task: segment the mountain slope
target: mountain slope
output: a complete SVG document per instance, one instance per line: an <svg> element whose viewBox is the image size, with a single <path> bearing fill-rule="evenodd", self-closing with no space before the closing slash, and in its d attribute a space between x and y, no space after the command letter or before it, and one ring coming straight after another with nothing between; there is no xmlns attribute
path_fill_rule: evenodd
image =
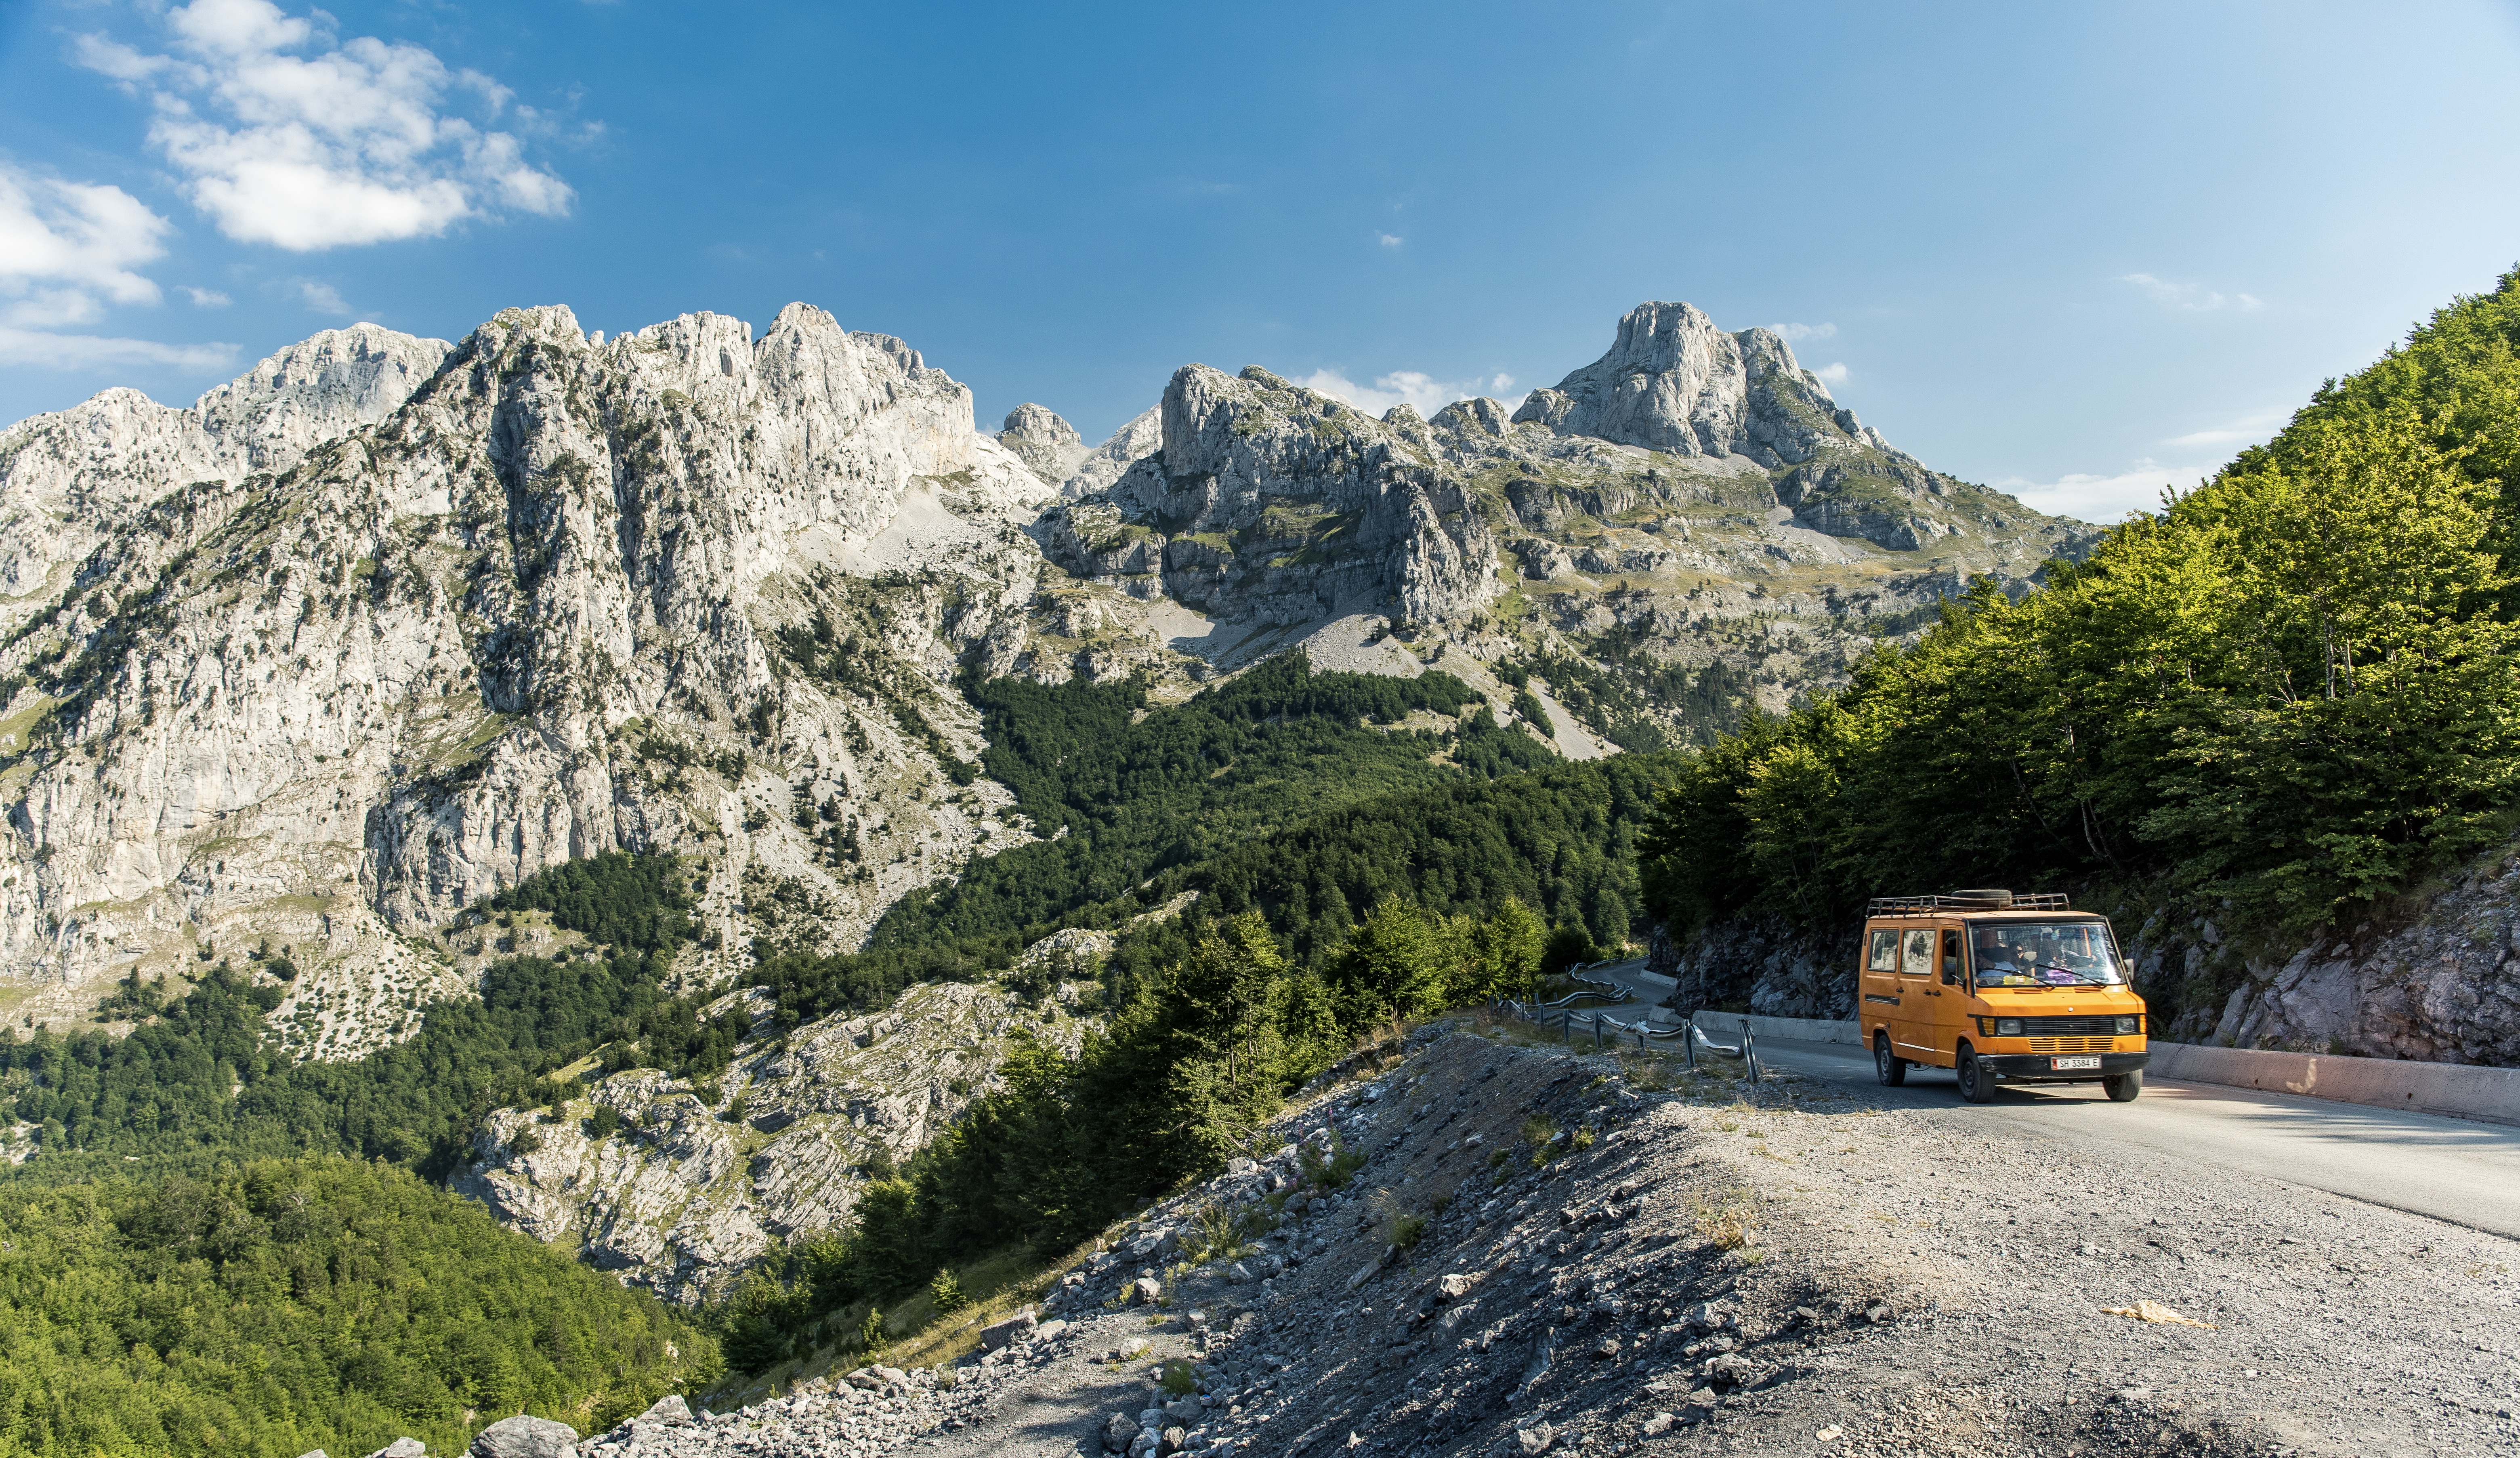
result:
<svg viewBox="0 0 2520 1458"><path fill-rule="evenodd" d="M764 953L853 948L893 901L1034 834L1009 790L980 774L980 717L958 681L1145 678L1156 705L1297 645L1322 666L1414 677L1435 668L1568 754L1685 742L1841 681L1848 663L1982 570L2018 585L2079 533L1890 452L1763 331L1724 336L1686 305L1643 306L1608 355L1510 420L1493 400L1374 419L1261 371L1179 370L1159 405L1091 451L1050 411L1020 407L994 436L974 430L968 392L903 344L795 304L757 338L739 320L693 314L606 342L559 308L507 310L453 346L367 327L317 336L179 412L122 391L0 432L0 571L16 594L0 658L0 960L11 1013L52 1023L88 1016L114 980L189 978L266 946L300 971L270 1019L302 1054L343 1058L409 1032L428 1000L467 993L484 964L456 927L463 908L553 864L617 847L684 854L704 870L703 935L679 974L706 984Z"/></svg>

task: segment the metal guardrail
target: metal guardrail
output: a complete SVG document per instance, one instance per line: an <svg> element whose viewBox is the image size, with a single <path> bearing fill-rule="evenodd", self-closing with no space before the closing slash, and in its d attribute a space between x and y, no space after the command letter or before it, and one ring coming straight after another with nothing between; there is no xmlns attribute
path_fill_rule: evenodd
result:
<svg viewBox="0 0 2520 1458"><path fill-rule="evenodd" d="M1553 1021L1559 1040L1570 1043L1579 1018L1590 1027L1597 1052L1605 1046L1604 1030L1621 1039L1633 1036L1639 1048L1680 1038L1689 1069L1695 1070L1700 1051L1717 1057L1741 1061L1747 1077L1755 1081L1763 1077L1750 1024L1743 1019L1738 1044L1717 1044L1691 1020L1675 1028L1655 1028L1642 1022L1632 1023L1605 1017L1597 1009L1579 1013L1563 1006L1571 997L1545 1004L1529 1004L1513 999L1500 999L1491 1005L1497 1010L1548 1029Z"/></svg>

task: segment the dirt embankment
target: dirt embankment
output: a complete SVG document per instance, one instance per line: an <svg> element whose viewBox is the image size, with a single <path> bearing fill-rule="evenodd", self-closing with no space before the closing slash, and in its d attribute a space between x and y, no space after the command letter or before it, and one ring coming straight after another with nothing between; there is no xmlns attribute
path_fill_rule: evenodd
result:
<svg viewBox="0 0 2520 1458"><path fill-rule="evenodd" d="M1970 1122L1968 1111L1894 1111L1789 1077L1752 1086L1529 1044L1499 1030L1446 1024L1306 1100L1273 1126L1279 1153L1149 1208L1063 1278L1038 1327L953 1374L884 1372L668 1431L611 1434L586 1453L935 1454L2462 1454L2513 1450L2520 1255L2510 1242L2245 1176L2088 1162L2053 1143ZM1347 1179L1331 1192L1305 1178L1328 1159Z"/></svg>

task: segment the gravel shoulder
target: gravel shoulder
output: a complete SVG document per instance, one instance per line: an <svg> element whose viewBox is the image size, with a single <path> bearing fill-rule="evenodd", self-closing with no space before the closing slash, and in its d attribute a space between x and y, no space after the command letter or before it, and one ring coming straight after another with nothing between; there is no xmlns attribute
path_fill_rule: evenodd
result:
<svg viewBox="0 0 2520 1458"><path fill-rule="evenodd" d="M885 1374L698 1423L589 1440L580 1453L927 1454L2467 1454L2520 1450L2520 1248L2500 1237L2249 1174L2086 1151L1961 1107L1895 1108L1847 1086L1785 1074L1757 1085L1670 1078L1658 1065L1551 1048L1458 1022L1433 1026L1291 1110L1274 1127L1279 1154L1149 1207L1058 1290L1039 1331L960 1371L950 1392L929 1373ZM1200 1212L1269 1208L1303 1166L1299 1143L1367 1157L1341 1190L1289 1202L1278 1227L1229 1258L1192 1264ZM1168 1360L1195 1375L1196 1395L1174 1397L1154 1382Z"/></svg>

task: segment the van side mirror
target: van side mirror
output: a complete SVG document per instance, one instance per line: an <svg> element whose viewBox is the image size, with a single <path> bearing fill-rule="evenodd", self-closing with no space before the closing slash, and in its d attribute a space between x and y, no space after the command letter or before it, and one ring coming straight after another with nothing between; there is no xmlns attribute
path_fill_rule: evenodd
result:
<svg viewBox="0 0 2520 1458"><path fill-rule="evenodd" d="M1961 975L1957 965L1946 963L1943 973L1942 980L1945 985L1958 985L1961 981Z"/></svg>

